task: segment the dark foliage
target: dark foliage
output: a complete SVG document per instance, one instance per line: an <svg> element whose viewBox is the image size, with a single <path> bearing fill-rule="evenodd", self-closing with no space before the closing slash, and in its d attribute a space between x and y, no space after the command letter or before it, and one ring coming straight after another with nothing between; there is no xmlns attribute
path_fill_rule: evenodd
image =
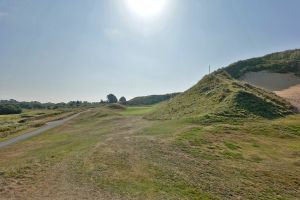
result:
<svg viewBox="0 0 300 200"><path fill-rule="evenodd" d="M117 103L118 101L117 97L113 94L109 94L108 96L107 94L107 99L108 103Z"/></svg>
<svg viewBox="0 0 300 200"><path fill-rule="evenodd" d="M119 100L120 103L122 104L126 104L127 101L125 97L123 95Z"/></svg>
<svg viewBox="0 0 300 200"><path fill-rule="evenodd" d="M13 114L19 114L23 111L22 110L18 105L12 104L0 104L0 115Z"/></svg>

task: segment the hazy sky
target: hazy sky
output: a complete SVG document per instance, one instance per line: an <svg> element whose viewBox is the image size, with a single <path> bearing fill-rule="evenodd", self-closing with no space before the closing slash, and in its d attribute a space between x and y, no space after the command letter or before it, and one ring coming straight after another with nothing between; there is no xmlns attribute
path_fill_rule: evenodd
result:
<svg viewBox="0 0 300 200"><path fill-rule="evenodd" d="M123 95L128 98L141 95L156 94L184 91L201 79L208 71L209 63L215 69L225 66L237 60L263 55L267 53L300 47L300 0L167 0L165 7L156 14L149 17L137 14L126 4L126 0L0 0L0 99L37 100L44 102L56 102L74 100L98 101L105 98L106 94L113 93L119 97Z"/></svg>

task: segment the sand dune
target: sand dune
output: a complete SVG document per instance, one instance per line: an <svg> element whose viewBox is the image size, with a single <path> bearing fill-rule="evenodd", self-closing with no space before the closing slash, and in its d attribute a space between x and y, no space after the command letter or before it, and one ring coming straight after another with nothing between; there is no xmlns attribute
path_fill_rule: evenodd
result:
<svg viewBox="0 0 300 200"><path fill-rule="evenodd" d="M277 95L282 97L289 101L300 110L300 78L291 73L277 73L265 71L261 71L259 72L249 72L240 78L242 80L250 83L256 86L264 88L271 91L274 91Z"/></svg>
<svg viewBox="0 0 300 200"><path fill-rule="evenodd" d="M291 73L277 73L265 71L262 71L258 72L249 72L244 75L240 79L250 83L256 86L257 86L273 91L279 91L284 90L296 85L300 84L300 78Z"/></svg>
<svg viewBox="0 0 300 200"><path fill-rule="evenodd" d="M283 90L279 91L275 91L275 92L277 95L282 97L286 99L292 103L293 105L297 107L300 112L300 84L298 84L298 85L290 87L290 88Z"/></svg>

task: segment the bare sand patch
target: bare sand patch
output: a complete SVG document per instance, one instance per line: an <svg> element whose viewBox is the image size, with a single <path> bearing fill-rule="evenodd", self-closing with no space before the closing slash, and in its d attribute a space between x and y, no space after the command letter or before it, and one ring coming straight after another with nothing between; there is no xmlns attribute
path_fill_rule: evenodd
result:
<svg viewBox="0 0 300 200"><path fill-rule="evenodd" d="M296 85L300 84L300 78L296 76L292 73L277 73L266 71L261 71L259 72L248 72L240 78L242 80L250 83L256 86L264 88L271 91L279 91L284 90Z"/></svg>
<svg viewBox="0 0 300 200"><path fill-rule="evenodd" d="M300 78L295 75L292 73L277 73L266 71L262 71L258 72L248 72L239 79L247 82L253 85L266 89L274 92L279 96L284 98L290 102L300 110Z"/></svg>
<svg viewBox="0 0 300 200"><path fill-rule="evenodd" d="M282 97L286 99L292 103L290 104L292 104L297 107L300 112L300 84L298 84L298 85L290 87L290 88L283 90L279 91L275 91L275 92L277 95Z"/></svg>

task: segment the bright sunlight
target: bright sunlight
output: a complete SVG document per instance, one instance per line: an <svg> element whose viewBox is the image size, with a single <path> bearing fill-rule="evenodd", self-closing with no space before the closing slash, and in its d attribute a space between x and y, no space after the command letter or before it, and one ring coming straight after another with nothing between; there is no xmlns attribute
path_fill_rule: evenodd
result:
<svg viewBox="0 0 300 200"><path fill-rule="evenodd" d="M150 17L154 17L160 14L165 8L168 0L125 0L128 7L130 11L137 15L141 17L149 18Z"/></svg>

